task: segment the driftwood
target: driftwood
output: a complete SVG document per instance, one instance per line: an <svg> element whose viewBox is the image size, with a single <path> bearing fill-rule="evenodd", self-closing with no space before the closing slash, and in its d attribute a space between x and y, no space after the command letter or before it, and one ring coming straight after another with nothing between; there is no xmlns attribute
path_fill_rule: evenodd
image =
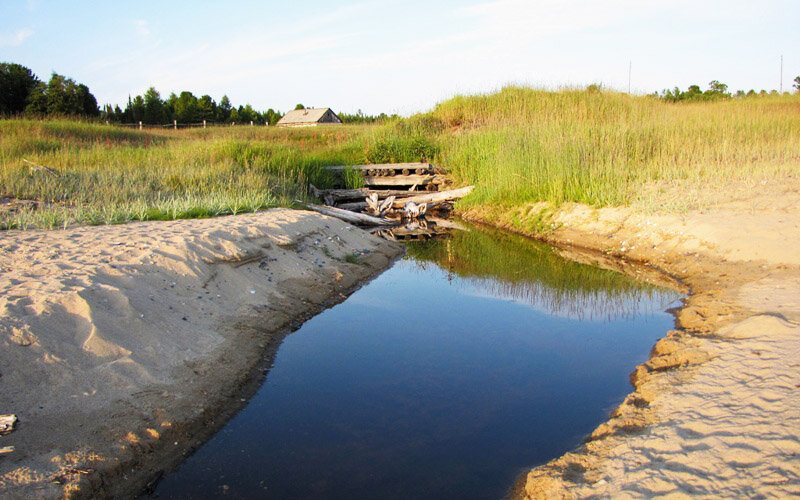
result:
<svg viewBox="0 0 800 500"><path fill-rule="evenodd" d="M434 217L427 216L401 226L390 228L371 228L369 231L386 239L395 241L400 240L405 241L430 239L447 234L453 230L462 230L467 231L468 229L462 225L450 220Z"/></svg>
<svg viewBox="0 0 800 500"><path fill-rule="evenodd" d="M463 188L452 190L442 191L421 195L417 195L398 200L393 203L393 208L403 208L407 203L412 202L418 205L423 204L432 204L460 199L469 194L474 188L474 186L468 186Z"/></svg>
<svg viewBox="0 0 800 500"><path fill-rule="evenodd" d="M373 194L377 194L380 200L390 196L394 196L397 198L412 196L420 194L411 189L407 190L372 190L367 188L353 189L319 189L310 183L309 190L312 195L322 200L329 198L336 204L344 200L362 200Z"/></svg>
<svg viewBox="0 0 800 500"><path fill-rule="evenodd" d="M54 176L58 176L57 171L49 167L43 165L39 165L25 159L21 160L31 165L30 170L33 171L43 171Z"/></svg>
<svg viewBox="0 0 800 500"><path fill-rule="evenodd" d="M17 421L17 416L12 414L6 415L0 415L0 435L5 435L13 432L15 426Z"/></svg>
<svg viewBox="0 0 800 500"><path fill-rule="evenodd" d="M410 196L395 199L391 208L402 209L409 202L413 202L418 205L425 204L437 204L462 198L471 192L474 186L466 186L468 187L452 190L442 191L421 195L417 194ZM355 211L361 211L369 206L365 200L364 202L355 202L339 204L338 207L346 210Z"/></svg>
<svg viewBox="0 0 800 500"><path fill-rule="evenodd" d="M383 201L379 202L377 193L372 193L366 199L367 207L366 211L371 215L381 217L391 208L395 198L394 196L390 196Z"/></svg>
<svg viewBox="0 0 800 500"><path fill-rule="evenodd" d="M317 212L334 217L354 225L383 226L390 226L398 224L388 219L375 217L357 213L334 207L309 204L298 201L308 208Z"/></svg>

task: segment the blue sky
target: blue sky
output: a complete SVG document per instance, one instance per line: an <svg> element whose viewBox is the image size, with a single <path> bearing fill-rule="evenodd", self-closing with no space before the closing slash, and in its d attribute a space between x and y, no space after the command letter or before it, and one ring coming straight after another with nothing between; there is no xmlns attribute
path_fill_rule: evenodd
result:
<svg viewBox="0 0 800 500"><path fill-rule="evenodd" d="M100 103L125 104L129 95L141 94L152 84L165 98L170 92L191 91L196 95L209 94L217 101L226 93L235 105L249 103L261 111L271 107L285 112L297 103L348 112L409 114L426 110L455 94L492 92L509 83L551 88L582 86L595 83L627 92L630 62L632 92L643 93L696 83L705 88L713 78L728 84L731 89L777 89L780 84L780 55L784 57L783 90L791 89L791 80L800 73L800 0L727 1L645 0L310 1L153 2L148 0L104 2L27 0L4 0L0 6L0 61L21 63L46 81L53 70L87 85Z"/></svg>

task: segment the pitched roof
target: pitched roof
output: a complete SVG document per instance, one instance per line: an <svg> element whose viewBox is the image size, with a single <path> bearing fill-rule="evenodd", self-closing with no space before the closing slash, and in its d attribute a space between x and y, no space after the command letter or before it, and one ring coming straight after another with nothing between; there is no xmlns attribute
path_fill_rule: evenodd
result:
<svg viewBox="0 0 800 500"><path fill-rule="evenodd" d="M282 125L289 124L316 123L331 109L330 108L307 108L305 109L293 110L286 113L277 123Z"/></svg>

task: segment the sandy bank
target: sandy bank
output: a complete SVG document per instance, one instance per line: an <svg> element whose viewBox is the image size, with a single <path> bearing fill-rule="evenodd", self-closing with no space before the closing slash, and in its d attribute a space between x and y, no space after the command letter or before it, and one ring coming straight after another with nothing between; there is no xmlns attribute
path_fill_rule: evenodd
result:
<svg viewBox="0 0 800 500"><path fill-rule="evenodd" d="M641 498L670 497L782 498L800 495L800 261L800 192L790 184L768 186L734 201L717 201L706 208L678 215L645 213L632 209L593 209L579 205L564 207L552 219L554 231L545 238L553 243L593 249L620 260L641 261L667 273L688 287L690 296L677 317L677 328L655 345L649 361L636 369L630 377L635 389L605 423L598 427L581 448L534 469L519 481L518 496L528 498ZM465 214L469 219L491 222L478 210ZM543 206L525 206L522 213L537 213Z"/></svg>
<svg viewBox="0 0 800 500"><path fill-rule="evenodd" d="M0 497L9 498L133 495L192 450L243 404L284 335L310 315L343 298L360 283L386 267L403 249L334 219L307 212L280 209L254 214L213 219L144 223L63 230L0 233L0 413L13 413L20 417L16 432L0 438L0 446L13 446L15 451L0 456Z"/></svg>

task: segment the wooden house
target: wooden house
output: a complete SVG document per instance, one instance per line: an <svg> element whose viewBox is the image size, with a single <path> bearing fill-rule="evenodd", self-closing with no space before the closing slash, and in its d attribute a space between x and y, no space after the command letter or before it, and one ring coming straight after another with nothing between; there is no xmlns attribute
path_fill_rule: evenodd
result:
<svg viewBox="0 0 800 500"><path fill-rule="evenodd" d="M329 108L307 108L305 109L294 110L287 112L276 124L276 126L289 127L311 126L324 125L341 125L343 121Z"/></svg>

